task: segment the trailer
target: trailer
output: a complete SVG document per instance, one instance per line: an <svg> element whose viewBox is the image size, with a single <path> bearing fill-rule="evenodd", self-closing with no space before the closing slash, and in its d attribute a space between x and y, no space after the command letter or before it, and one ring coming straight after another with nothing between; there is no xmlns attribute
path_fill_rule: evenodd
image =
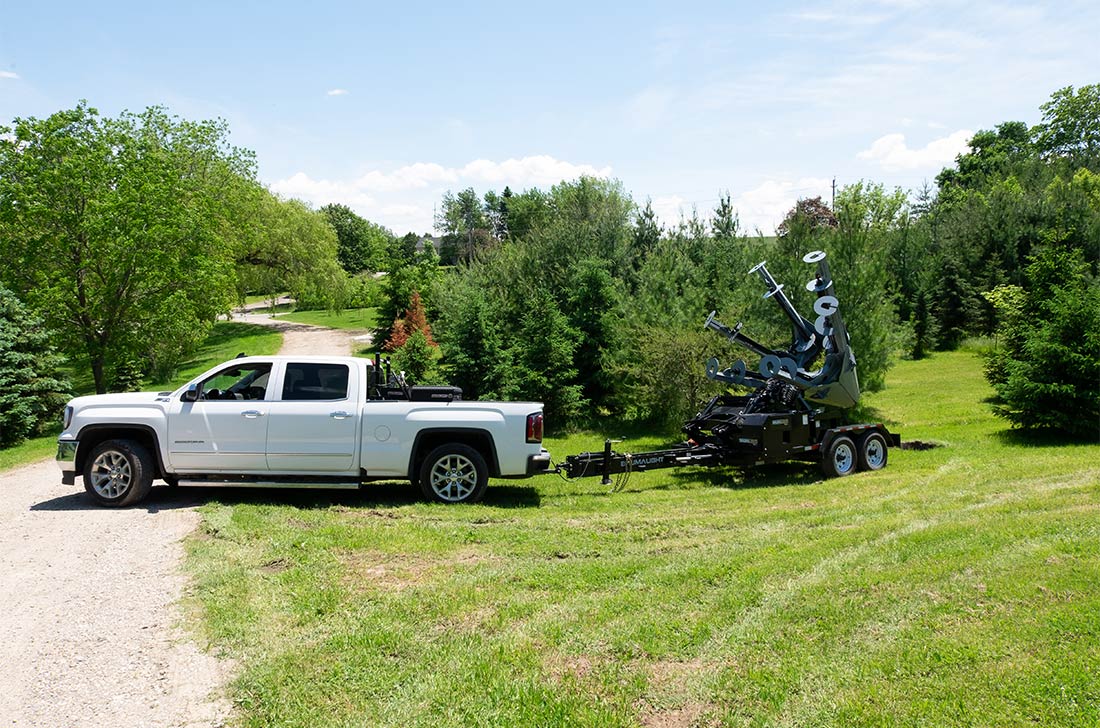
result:
<svg viewBox="0 0 1100 728"><path fill-rule="evenodd" d="M754 371L741 360L724 369L715 357L706 362L706 376L713 380L754 390L749 395L719 394L681 428L687 437L681 445L664 450L623 454L612 450L613 441L607 440L602 451L569 455L557 470L570 478L600 476L604 484L611 484L611 475L682 466L750 466L796 460L819 463L827 477L843 477L860 470L875 471L887 466L890 447L899 447L902 439L880 423L850 423L845 413L859 402L860 392L854 356L824 252L815 251L803 257L804 262L816 265L816 273L805 288L816 295L814 322L800 315L769 271L764 260L749 271L760 276L767 289L763 297L775 300L792 324L792 340L786 349L770 348L744 334L742 322L731 328L718 321L713 310L703 325L761 357Z"/></svg>

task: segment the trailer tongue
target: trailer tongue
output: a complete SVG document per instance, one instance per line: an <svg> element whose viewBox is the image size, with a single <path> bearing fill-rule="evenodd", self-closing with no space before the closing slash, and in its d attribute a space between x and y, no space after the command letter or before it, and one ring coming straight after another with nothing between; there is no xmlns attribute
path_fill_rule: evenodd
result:
<svg viewBox="0 0 1100 728"><path fill-rule="evenodd" d="M756 371L748 369L743 359L724 369L715 357L706 362L706 374L709 379L756 390L747 396L723 394L714 398L682 428L688 438L681 446L665 450L628 454L612 451L612 440L606 441L602 452L587 452L567 457L558 469L570 477L601 476L606 485L614 474L690 465L705 466L747 466L792 460L819 462L827 476L846 476L858 470L878 470L886 466L889 446L900 447L900 437L879 424L850 424L844 413L859 402L860 393L854 357L824 252L816 251L805 255L802 261L816 265L816 275L805 286L816 295L814 322L800 315L762 262L749 271L758 274L768 289L763 297L775 300L792 323L792 341L787 349L772 349L742 334L742 322L731 328L717 321L713 311L703 324L761 357ZM821 358L819 369L809 369Z"/></svg>

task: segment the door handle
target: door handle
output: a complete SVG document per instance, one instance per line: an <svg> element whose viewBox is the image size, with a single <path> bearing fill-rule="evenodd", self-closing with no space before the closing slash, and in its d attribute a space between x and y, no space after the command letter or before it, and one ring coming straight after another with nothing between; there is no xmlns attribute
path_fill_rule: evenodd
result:
<svg viewBox="0 0 1100 728"><path fill-rule="evenodd" d="M258 410L247 410L241 412L241 415L246 418L253 419L263 416L265 413Z"/></svg>
<svg viewBox="0 0 1100 728"><path fill-rule="evenodd" d="M345 419L351 416L351 414L345 411L336 411L330 413L330 417L337 419Z"/></svg>

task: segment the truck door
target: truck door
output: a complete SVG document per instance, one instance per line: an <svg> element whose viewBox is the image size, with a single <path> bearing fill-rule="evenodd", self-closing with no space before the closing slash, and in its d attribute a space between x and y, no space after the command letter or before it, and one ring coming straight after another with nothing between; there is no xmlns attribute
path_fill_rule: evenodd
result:
<svg viewBox="0 0 1100 728"><path fill-rule="evenodd" d="M279 473L357 473L356 459L359 421L358 393L359 384L349 365L341 363L291 361L286 364L278 399L272 403L267 436L267 463L270 470Z"/></svg>
<svg viewBox="0 0 1100 728"><path fill-rule="evenodd" d="M273 364L266 362L239 365L229 364L201 383L198 401L179 403L180 411L174 411L168 418L169 456L173 469L178 472L263 472L267 471L266 450L269 405L267 388Z"/></svg>

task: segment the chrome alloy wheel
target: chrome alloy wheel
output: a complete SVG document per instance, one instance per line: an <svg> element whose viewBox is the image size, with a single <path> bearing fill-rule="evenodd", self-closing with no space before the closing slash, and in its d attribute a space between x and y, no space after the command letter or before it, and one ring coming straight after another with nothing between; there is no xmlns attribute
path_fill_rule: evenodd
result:
<svg viewBox="0 0 1100 728"><path fill-rule="evenodd" d="M127 457L121 452L114 450L106 450L98 455L93 462L89 473L92 487L99 496L106 499L116 499L122 496L130 489L133 479L131 465Z"/></svg>
<svg viewBox="0 0 1100 728"><path fill-rule="evenodd" d="M442 500L450 502L458 502L468 499L477 485L478 476L476 468L472 461L462 455L456 454L449 454L436 461L432 467L429 476L429 484L436 495Z"/></svg>
<svg viewBox="0 0 1100 728"><path fill-rule="evenodd" d="M837 445L833 454L835 469L837 473L844 474L850 472L854 468L855 458L855 454L851 445L847 442L842 442Z"/></svg>

